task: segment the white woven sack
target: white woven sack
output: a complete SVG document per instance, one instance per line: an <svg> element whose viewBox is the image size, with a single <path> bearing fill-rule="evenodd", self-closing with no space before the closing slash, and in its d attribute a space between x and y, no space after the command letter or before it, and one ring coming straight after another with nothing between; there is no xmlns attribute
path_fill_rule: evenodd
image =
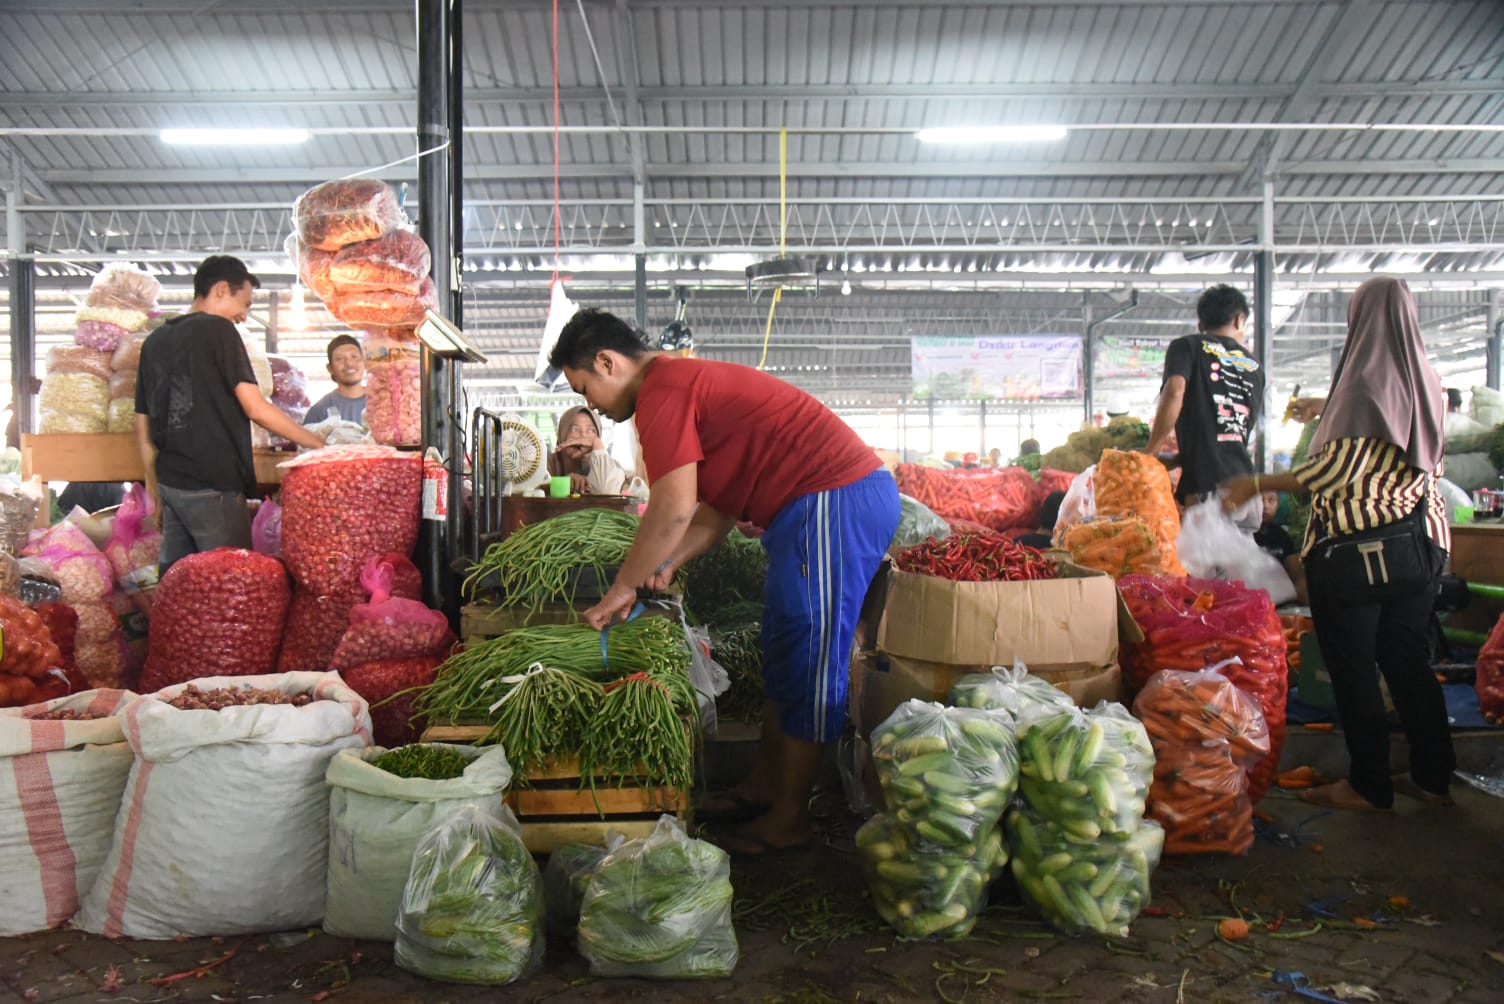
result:
<svg viewBox="0 0 1504 1004"><path fill-rule="evenodd" d="M467 804L475 803L494 813L502 804L513 773L501 747L446 746L471 760L461 777L443 781L396 777L370 763L387 750L381 747L340 751L331 762L325 778L329 786L330 846L324 929L332 935L392 942L397 938L396 920L409 874L413 852L420 839Z"/></svg>
<svg viewBox="0 0 1504 1004"><path fill-rule="evenodd" d="M63 926L75 915L81 895L89 890L110 848L114 818L134 755L124 741L120 719L113 717L79 721L31 720L26 715L65 709L111 716L135 695L123 690L95 690L23 708L0 709L0 936L10 936Z"/></svg>
<svg viewBox="0 0 1504 1004"><path fill-rule="evenodd" d="M263 676L205 678L191 682L201 688L248 687L314 696L307 706L255 705L185 711L164 703L189 684L176 685L132 701L123 711L126 739L137 755L118 812L110 854L80 909L74 925L93 933L151 939L287 930L317 924L323 915L328 843L328 797L323 778L331 758L342 749L366 747L372 733L367 703L334 673L298 672Z"/></svg>

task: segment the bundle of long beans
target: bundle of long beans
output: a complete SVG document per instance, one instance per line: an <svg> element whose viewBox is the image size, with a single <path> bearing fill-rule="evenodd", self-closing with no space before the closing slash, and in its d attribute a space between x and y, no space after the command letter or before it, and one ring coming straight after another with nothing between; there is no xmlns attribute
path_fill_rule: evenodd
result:
<svg viewBox="0 0 1504 1004"><path fill-rule="evenodd" d="M522 606L533 612L548 602L574 602L577 571L591 567L603 583L607 580L607 567L621 565L634 540L640 520L623 512L607 509L586 509L564 514L513 531L506 539L490 546L464 582L464 592L473 600L480 586L494 574L501 594L499 604L505 607Z"/></svg>
<svg viewBox="0 0 1504 1004"><path fill-rule="evenodd" d="M583 747L587 728L600 710L603 693L601 684L564 670L535 664L520 678L507 678L502 681L508 688L492 706L493 726L480 743L500 743L518 780L523 783L540 768L550 755L576 754Z"/></svg>
<svg viewBox="0 0 1504 1004"><path fill-rule="evenodd" d="M760 625L755 622L712 632L711 657L725 669L730 681L728 690L717 698L717 714L724 720L744 722L760 722L764 709L765 691L763 679L763 655L760 638Z"/></svg>
<svg viewBox="0 0 1504 1004"><path fill-rule="evenodd" d="M491 721L490 707L508 690L502 678L522 675L536 662L598 682L608 682L640 671L668 677L688 675L689 651L680 625L664 617L642 617L610 628L603 634L585 625L541 625L517 629L469 647L451 657L438 668L436 680L419 695L414 706L431 724Z"/></svg>
<svg viewBox="0 0 1504 1004"><path fill-rule="evenodd" d="M682 717L684 694L675 695L673 683L643 672L606 684L599 710L587 727L581 754L582 775L591 778L592 787L596 776L623 783L627 778L641 778L646 785L687 788L692 780L692 748ZM689 709L695 707L692 689L688 695Z"/></svg>

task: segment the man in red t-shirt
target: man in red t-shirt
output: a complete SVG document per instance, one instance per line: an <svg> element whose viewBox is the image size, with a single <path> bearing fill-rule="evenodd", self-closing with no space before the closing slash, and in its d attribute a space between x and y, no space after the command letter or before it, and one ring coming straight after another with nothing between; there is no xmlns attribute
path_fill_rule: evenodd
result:
<svg viewBox="0 0 1504 1004"><path fill-rule="evenodd" d="M898 523L897 486L871 450L842 420L810 395L760 371L738 365L649 351L627 323L604 311L582 310L564 327L549 358L591 408L619 422L634 417L651 494L633 545L604 599L583 616L600 629L629 615L639 588L663 589L681 565L717 544L739 520L761 527L769 564L762 629L766 693L762 753L751 773L728 794L729 801L759 815L725 842L731 852L750 855L808 844L811 836L808 802L823 745L836 739L844 725L849 654L862 601Z"/></svg>

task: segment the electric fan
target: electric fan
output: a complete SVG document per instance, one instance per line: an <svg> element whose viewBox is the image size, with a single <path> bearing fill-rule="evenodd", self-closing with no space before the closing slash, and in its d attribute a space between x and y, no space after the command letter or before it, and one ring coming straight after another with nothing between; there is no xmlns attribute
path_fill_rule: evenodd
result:
<svg viewBox="0 0 1504 1004"><path fill-rule="evenodd" d="M503 483L503 494L530 494L548 481L545 446L538 432L524 420L516 416L503 416L501 426L499 467Z"/></svg>

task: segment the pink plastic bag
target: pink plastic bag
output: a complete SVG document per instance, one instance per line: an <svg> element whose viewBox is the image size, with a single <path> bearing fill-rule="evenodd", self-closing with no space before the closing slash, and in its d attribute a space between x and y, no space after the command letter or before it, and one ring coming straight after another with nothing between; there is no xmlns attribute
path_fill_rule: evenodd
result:
<svg viewBox="0 0 1504 1004"><path fill-rule="evenodd" d="M62 590L61 600L70 605L104 601L113 590L113 574L109 560L74 522L66 520L44 531L37 531L22 554L27 557L36 557L50 567Z"/></svg>
<svg viewBox="0 0 1504 1004"><path fill-rule="evenodd" d="M146 521L155 512L155 505L142 484L134 483L127 491L113 522L111 537L105 548L105 553L110 562L116 581L123 584L131 574L139 569L157 565L162 538L160 533Z"/></svg>
<svg viewBox="0 0 1504 1004"><path fill-rule="evenodd" d="M285 568L274 558L237 548L221 548L185 557L171 566L157 589L149 626L149 652L141 683L144 693L200 677L270 674L275 671L289 606L290 588Z"/></svg>
<svg viewBox="0 0 1504 1004"><path fill-rule="evenodd" d="M280 506L268 497L263 500L252 520L252 547L256 552L274 557L280 555L282 528L282 511Z"/></svg>
<svg viewBox="0 0 1504 1004"><path fill-rule="evenodd" d="M446 654L456 641L445 616L416 600L392 596L396 574L392 564L376 556L366 562L361 574L361 584L370 595L369 602L354 606L350 613L350 623L331 659L329 668L340 670L371 661L412 658Z"/></svg>

